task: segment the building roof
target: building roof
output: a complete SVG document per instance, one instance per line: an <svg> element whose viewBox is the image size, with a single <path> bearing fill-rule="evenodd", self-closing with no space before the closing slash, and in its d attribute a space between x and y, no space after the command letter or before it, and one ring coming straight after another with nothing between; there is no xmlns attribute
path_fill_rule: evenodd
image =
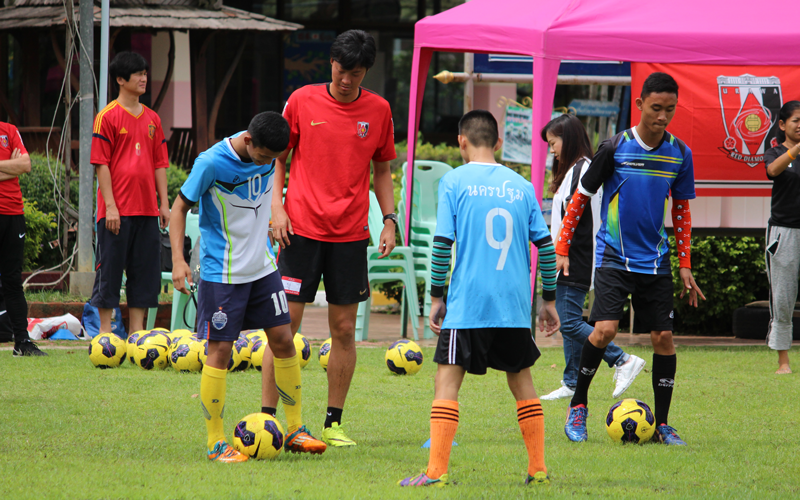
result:
<svg viewBox="0 0 800 500"><path fill-rule="evenodd" d="M217 4L221 8L215 9L201 8L200 3L210 6L210 2L199 0L112 0L109 17L111 27L127 27L161 29L201 29L267 31L293 31L302 28L302 25L270 18L263 15ZM17 0L14 5L0 9L0 30L40 28L62 25L66 22L65 9L63 0ZM100 25L100 6L94 5L94 23ZM79 20L79 7L75 1L75 21Z"/></svg>

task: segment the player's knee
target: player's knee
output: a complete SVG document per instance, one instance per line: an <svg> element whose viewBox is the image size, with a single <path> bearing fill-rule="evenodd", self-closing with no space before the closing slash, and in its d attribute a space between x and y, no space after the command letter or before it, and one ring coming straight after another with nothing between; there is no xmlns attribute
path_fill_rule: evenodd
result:
<svg viewBox="0 0 800 500"><path fill-rule="evenodd" d="M332 337L342 343L354 342L355 328L355 321L350 318L340 318L330 323Z"/></svg>
<svg viewBox="0 0 800 500"><path fill-rule="evenodd" d="M286 358L293 355L294 347L293 337L290 329L285 326L284 327L272 329L269 334L269 345L274 355L279 358Z"/></svg>
<svg viewBox="0 0 800 500"><path fill-rule="evenodd" d="M651 340L654 347L658 347L666 349L671 349L673 346L673 335L672 331L652 331L651 334Z"/></svg>
<svg viewBox="0 0 800 500"><path fill-rule="evenodd" d="M597 347L603 347L609 344L615 337L617 333L616 329L613 325L605 324L598 322L595 327L593 334L593 340L597 340L602 344Z"/></svg>

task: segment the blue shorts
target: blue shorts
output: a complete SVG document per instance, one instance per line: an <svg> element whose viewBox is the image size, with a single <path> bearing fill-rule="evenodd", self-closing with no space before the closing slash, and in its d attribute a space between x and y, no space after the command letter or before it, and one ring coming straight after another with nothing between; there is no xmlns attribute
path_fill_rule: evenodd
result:
<svg viewBox="0 0 800 500"><path fill-rule="evenodd" d="M289 309L280 273L274 272L254 282L239 284L224 284L200 280L198 289L197 332L199 338L215 341L235 341L243 330L261 328L265 329L290 323Z"/></svg>

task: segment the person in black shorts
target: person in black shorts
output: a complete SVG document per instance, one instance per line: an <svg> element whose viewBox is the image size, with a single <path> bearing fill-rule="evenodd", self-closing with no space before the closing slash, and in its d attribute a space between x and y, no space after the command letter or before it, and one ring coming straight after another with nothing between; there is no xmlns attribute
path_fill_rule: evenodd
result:
<svg viewBox="0 0 800 500"><path fill-rule="evenodd" d="M555 305L556 279L553 243L531 183L508 168L495 162L494 153L500 146L496 119L486 110L475 110L464 115L460 121L458 141L462 157L467 163L442 177L439 188L439 201L432 259L432 304L429 320L430 327L439 337L434 360L438 365L431 416L431 442L428 466L424 473L398 481L399 486L445 486L448 482L449 454L459 421L458 393L465 373L484 375L488 368L506 372L508 385L516 401L517 419L529 455L525 484L539 485L550 483L544 458L544 418L542 408L533 384L530 369L541 355L531 335L531 279L530 242L538 247L543 287L543 305L539 311L539 327L546 333L554 333L560 327ZM450 284L447 303L442 298L453 245L456 241L456 263Z"/></svg>
<svg viewBox="0 0 800 500"><path fill-rule="evenodd" d="M588 390L608 345L615 337L628 295L632 295L632 306L644 327L650 330L653 348L652 381L654 393L656 430L653 439L664 444L686 445L667 422L676 369L676 355L672 338L673 320L673 289L668 238L664 225L667 199L673 197L672 216L684 289L680 297L689 291L689 303L697 307L698 297L705 298L692 277L690 256L691 234L691 217L688 200L695 198L692 154L687 145L665 130L675 113L678 100L678 85L669 74L653 73L647 77L636 104L642 115L638 125L603 142L599 148L568 205L556 246L558 271L569 277L569 254L574 230L592 196L603 186L601 213L602 224L597 236L595 286L595 299L590 318L596 325L583 346L575 392L571 401L564 432L571 441L587 441L586 427Z"/></svg>
<svg viewBox="0 0 800 500"><path fill-rule="evenodd" d="M775 374L790 374L789 353L793 336L793 315L798 289L798 276L800 272L800 161L796 159L800 153L800 101L795 100L784 103L780 111L779 118L778 145L768 150L764 156L768 180L772 180L771 213L767 230L766 265L770 286L770 311L771 319L767 340L768 347L778 352L778 369Z"/></svg>

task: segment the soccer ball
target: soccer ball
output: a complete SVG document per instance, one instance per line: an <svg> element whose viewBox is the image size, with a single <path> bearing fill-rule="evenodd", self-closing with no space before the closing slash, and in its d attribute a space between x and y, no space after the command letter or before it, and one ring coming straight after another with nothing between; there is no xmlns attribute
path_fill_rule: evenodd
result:
<svg viewBox="0 0 800 500"><path fill-rule="evenodd" d="M319 351L318 356L319 362L323 370L327 371L327 367L330 355L331 347L331 343L332 339L329 338L321 345Z"/></svg>
<svg viewBox="0 0 800 500"><path fill-rule="evenodd" d="M305 367L309 362L311 354L311 347L309 342L306 337L299 333L294 334L294 342L297 353L300 354L299 362L301 369Z"/></svg>
<svg viewBox="0 0 800 500"><path fill-rule="evenodd" d="M208 341L205 339L198 339L197 341L199 344L199 354L200 360L203 365L207 365L207 349Z"/></svg>
<svg viewBox="0 0 800 500"><path fill-rule="evenodd" d="M414 374L420 371L423 360L423 355L421 349L415 342L408 340L398 340L391 345L387 351L385 357L386 364L391 372L398 374Z"/></svg>
<svg viewBox="0 0 800 500"><path fill-rule="evenodd" d="M650 441L655 431L655 418L649 406L640 400L629 398L618 402L610 407L606 420L606 429L609 435L614 441L626 443L644 443Z"/></svg>
<svg viewBox="0 0 800 500"><path fill-rule="evenodd" d="M145 330L141 330L135 332L128 336L126 349L127 351L127 359L130 359L131 364L135 364L134 357L133 355L136 348L136 344L140 336L149 332Z"/></svg>
<svg viewBox="0 0 800 500"><path fill-rule="evenodd" d="M237 423L234 432L233 445L236 450L254 459L273 459L279 455L283 446L284 436L284 431L279 421L269 414L263 413L255 413L247 416Z"/></svg>
<svg viewBox="0 0 800 500"><path fill-rule="evenodd" d="M135 364L146 370L150 370L154 368L162 369L167 367L169 363L169 353L171 344L169 338L163 333L159 331L151 331L140 336L136 343L136 347L133 354Z"/></svg>
<svg viewBox="0 0 800 500"><path fill-rule="evenodd" d="M180 334L180 336L190 336L194 334L190 331L186 329L177 329L172 332L174 334Z"/></svg>
<svg viewBox="0 0 800 500"><path fill-rule="evenodd" d="M203 365L200 359L200 349L203 347L197 342L188 337L184 337L172 345L169 358L172 366L177 372L198 372L202 370Z"/></svg>
<svg viewBox="0 0 800 500"><path fill-rule="evenodd" d="M180 331L176 330L175 332L165 332L165 333L170 339L171 344L176 344L185 336L184 331Z"/></svg>
<svg viewBox="0 0 800 500"><path fill-rule="evenodd" d="M263 357L267 347L268 339L263 329L258 331L248 334L248 338L250 341L251 353L251 357L250 359L252 364L258 371L262 371Z"/></svg>
<svg viewBox="0 0 800 500"><path fill-rule="evenodd" d="M125 342L115 334L109 333L103 333L94 337L91 342L89 348L89 358L94 366L102 369L118 367L125 360L127 351Z"/></svg>
<svg viewBox="0 0 800 500"><path fill-rule="evenodd" d="M243 371L250 367L251 361L251 350L250 343L246 336L240 335L236 342L235 341L232 347L231 358L228 369L229 372L238 371Z"/></svg>

